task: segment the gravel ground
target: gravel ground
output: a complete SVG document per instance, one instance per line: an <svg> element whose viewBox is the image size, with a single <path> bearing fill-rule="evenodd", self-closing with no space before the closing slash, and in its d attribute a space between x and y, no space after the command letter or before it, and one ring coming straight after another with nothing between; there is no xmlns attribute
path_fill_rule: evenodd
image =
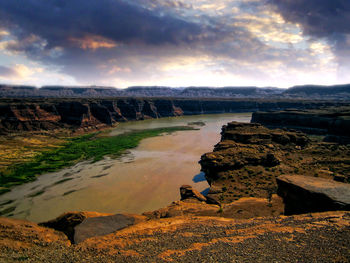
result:
<svg viewBox="0 0 350 263"><path fill-rule="evenodd" d="M312 215L296 216L288 217L262 218L247 220L228 220L213 218L182 218L180 222L174 225L172 219L164 220L162 226L157 226L146 229L139 228L132 231L132 227L122 232L88 240L78 245L69 246L55 242L50 243L36 242L32 248L13 248L0 246L0 262L134 262L272 262L350 262L350 213L339 212ZM7 235L14 240L23 238ZM4 238L4 231L2 230L0 241Z"/></svg>

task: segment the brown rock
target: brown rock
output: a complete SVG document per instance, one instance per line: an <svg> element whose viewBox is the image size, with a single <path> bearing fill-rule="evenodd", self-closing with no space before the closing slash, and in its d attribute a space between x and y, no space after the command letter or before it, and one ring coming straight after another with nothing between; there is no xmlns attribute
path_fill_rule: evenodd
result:
<svg viewBox="0 0 350 263"><path fill-rule="evenodd" d="M283 214L284 207L282 198L275 194L271 196L271 200L264 198L242 198L234 202L227 204L223 204L223 210L221 216L230 218L245 219L259 217L263 217L278 216Z"/></svg>
<svg viewBox="0 0 350 263"><path fill-rule="evenodd" d="M283 175L277 178L278 189L277 194L283 198L285 205L285 214L289 215L292 214L297 214L313 212L318 212L340 210L350 210L350 184L347 184L316 177L293 175Z"/></svg>
<svg viewBox="0 0 350 263"><path fill-rule="evenodd" d="M207 200L206 197L205 197L191 186L189 185L184 185L180 187L180 190L181 200L192 199L196 199L199 201L204 202Z"/></svg>
<svg viewBox="0 0 350 263"><path fill-rule="evenodd" d="M66 234L68 238L72 242L74 242L74 239L75 227L84 221L84 219L94 217L108 216L112 214L93 212L68 212L63 214L55 219L45 222L38 224L41 226L49 227L62 232Z"/></svg>
<svg viewBox="0 0 350 263"><path fill-rule="evenodd" d="M127 227L135 223L135 218L131 216L122 215L121 213L116 215L106 216L85 218L82 222L74 228L74 243L77 244L85 240L85 239L97 236L101 236L109 234Z"/></svg>

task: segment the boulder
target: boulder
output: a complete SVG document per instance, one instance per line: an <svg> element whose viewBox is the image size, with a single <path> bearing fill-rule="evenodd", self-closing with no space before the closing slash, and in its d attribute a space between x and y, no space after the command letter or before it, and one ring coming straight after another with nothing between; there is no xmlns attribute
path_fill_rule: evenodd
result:
<svg viewBox="0 0 350 263"><path fill-rule="evenodd" d="M55 229L64 233L72 243L79 243L90 237L105 235L116 231L124 228L131 225L136 224L147 219L145 216L130 214L118 214L114 215L106 213L90 212L83 211L85 212L68 212L63 214L57 218L44 223L40 223L39 225Z"/></svg>
<svg viewBox="0 0 350 263"><path fill-rule="evenodd" d="M40 226L42 226L55 229L56 230L63 232L68 238L71 242L74 242L74 239L75 227L80 224L87 218L94 217L98 217L111 215L111 214L92 212L82 211L84 212L67 212L56 218L47 222L39 223Z"/></svg>
<svg viewBox="0 0 350 263"><path fill-rule="evenodd" d="M350 211L350 184L343 183L316 177L293 175L283 175L277 178L278 189L277 191L278 195L282 197L285 204L285 213L286 215L328 211L343 210Z"/></svg>
<svg viewBox="0 0 350 263"><path fill-rule="evenodd" d="M74 243L76 244L80 243L86 239L97 236L101 236L109 234L127 227L135 223L135 218L133 217L120 214L115 215L98 217L87 218L80 224L75 227L74 239Z"/></svg>
<svg viewBox="0 0 350 263"><path fill-rule="evenodd" d="M181 200L192 199L196 199L199 201L204 202L207 200L206 197L205 197L191 186L189 185L184 185L180 187L180 190Z"/></svg>

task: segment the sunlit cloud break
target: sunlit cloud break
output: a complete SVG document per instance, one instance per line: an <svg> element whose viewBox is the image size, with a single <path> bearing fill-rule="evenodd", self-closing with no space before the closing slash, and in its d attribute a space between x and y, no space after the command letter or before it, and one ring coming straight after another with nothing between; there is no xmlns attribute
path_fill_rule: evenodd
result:
<svg viewBox="0 0 350 263"><path fill-rule="evenodd" d="M123 0L73 0L69 1L43 0L14 1L0 0L0 81L6 83L43 85L55 84L82 85L92 84L125 87L133 85L195 86L237 86L248 85L285 87L307 83L320 84L350 83L350 2L346 0L220 0L213 1L203 0L176 1L140 0L133 1Z"/></svg>

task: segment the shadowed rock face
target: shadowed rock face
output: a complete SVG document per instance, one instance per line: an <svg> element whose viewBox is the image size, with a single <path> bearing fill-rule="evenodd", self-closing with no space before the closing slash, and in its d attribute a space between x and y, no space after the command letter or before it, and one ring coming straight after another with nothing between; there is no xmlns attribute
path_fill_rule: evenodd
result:
<svg viewBox="0 0 350 263"><path fill-rule="evenodd" d="M38 225L54 229L63 232L68 238L71 242L74 242L75 228L75 227L83 222L86 218L95 217L107 216L111 214L92 212L67 212L56 218L46 222L41 223Z"/></svg>
<svg viewBox="0 0 350 263"><path fill-rule="evenodd" d="M329 142L336 142L346 144L350 143L350 106L338 107L315 110L306 110L300 111L294 110L271 112L255 112L252 116L252 122L260 123L261 124L272 127L283 127L295 129L311 134L328 135L325 140Z"/></svg>
<svg viewBox="0 0 350 263"><path fill-rule="evenodd" d="M101 236L109 234L127 227L135 223L135 218L120 214L115 215L98 217L87 218L80 224L75 227L74 243L77 244L83 241L88 238L97 236Z"/></svg>
<svg viewBox="0 0 350 263"><path fill-rule="evenodd" d="M118 98L114 99L44 99L4 99L0 100L0 133L4 133L24 131L51 130L61 128L69 128L73 129L86 128L98 128L102 126L109 126L119 122L133 120L188 115L256 111L273 110L291 108L297 108L304 109L320 107L322 105L342 105L345 103L331 102L294 101L292 100L279 100L207 99L161 99L151 98L147 99L129 98Z"/></svg>
<svg viewBox="0 0 350 263"><path fill-rule="evenodd" d="M116 215L105 213L82 211L84 212L68 212L63 214L55 219L45 222L38 224L42 226L55 229L64 233L72 243L78 243L88 238L96 236L100 236L108 234L124 228L133 224L138 223L146 219L147 218L143 216L130 214Z"/></svg>
<svg viewBox="0 0 350 263"><path fill-rule="evenodd" d="M206 198L200 193L191 186L187 185L184 185L180 187L180 190L181 200L190 199L190 198L205 202L206 200Z"/></svg>
<svg viewBox="0 0 350 263"><path fill-rule="evenodd" d="M350 210L350 184L347 184L319 178L294 175L283 175L277 178L278 190L277 194L283 198L285 205L285 214L287 215L314 212L318 212L340 210Z"/></svg>

